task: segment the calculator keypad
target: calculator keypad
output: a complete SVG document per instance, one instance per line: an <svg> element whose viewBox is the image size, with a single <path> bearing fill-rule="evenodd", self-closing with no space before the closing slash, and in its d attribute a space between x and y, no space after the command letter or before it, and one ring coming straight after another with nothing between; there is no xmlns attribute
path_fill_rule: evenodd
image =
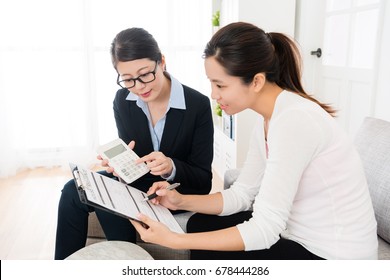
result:
<svg viewBox="0 0 390 280"><path fill-rule="evenodd" d="M126 151L115 157L110 160L110 165L114 168L116 173L127 183L131 183L145 174L150 171L149 170L145 163L136 164L135 162L139 157L132 151Z"/></svg>

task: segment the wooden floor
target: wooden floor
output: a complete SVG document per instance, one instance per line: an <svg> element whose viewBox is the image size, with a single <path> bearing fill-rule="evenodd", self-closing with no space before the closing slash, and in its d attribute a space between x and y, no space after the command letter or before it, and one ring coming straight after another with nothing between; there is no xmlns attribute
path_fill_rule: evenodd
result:
<svg viewBox="0 0 390 280"><path fill-rule="evenodd" d="M54 244L56 228L58 203L62 187L71 177L70 171L59 168L48 169L44 168L40 168L32 170L24 171L15 176L4 179L0 179L0 260L49 260L53 259L54 253ZM219 190L222 186L222 181L214 174L213 185L213 192Z"/></svg>

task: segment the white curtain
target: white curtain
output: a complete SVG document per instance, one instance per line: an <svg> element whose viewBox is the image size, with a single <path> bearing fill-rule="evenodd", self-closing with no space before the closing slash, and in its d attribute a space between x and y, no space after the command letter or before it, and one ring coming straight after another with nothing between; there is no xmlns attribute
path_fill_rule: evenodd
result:
<svg viewBox="0 0 390 280"><path fill-rule="evenodd" d="M0 177L12 175L22 168L32 168L40 166L66 166L70 162L82 164L93 164L96 160L96 147L117 137L117 133L112 108L112 102L117 89L116 80L116 73L111 64L109 50L112 40L119 31L131 27L143 27L154 36L166 57L168 70L182 82L208 95L209 85L204 73L202 55L204 47L211 35L211 1L177 0L34 0L0 0Z"/></svg>

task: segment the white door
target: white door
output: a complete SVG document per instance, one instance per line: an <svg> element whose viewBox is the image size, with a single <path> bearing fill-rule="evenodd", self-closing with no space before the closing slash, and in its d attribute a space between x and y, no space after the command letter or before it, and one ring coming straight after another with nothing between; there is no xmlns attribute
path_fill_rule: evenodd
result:
<svg viewBox="0 0 390 280"><path fill-rule="evenodd" d="M380 46L380 29L383 17L384 0L302 0L298 2L300 14L297 30L297 39L301 44L304 62L304 82L308 91L321 101L330 104L338 110L337 119L350 135L354 135L365 116L371 115L375 101L376 79L378 60L377 54Z"/></svg>

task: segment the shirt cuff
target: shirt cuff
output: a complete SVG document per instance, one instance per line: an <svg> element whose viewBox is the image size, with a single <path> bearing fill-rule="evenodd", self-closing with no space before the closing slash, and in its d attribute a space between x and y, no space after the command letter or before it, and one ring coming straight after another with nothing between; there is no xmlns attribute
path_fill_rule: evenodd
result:
<svg viewBox="0 0 390 280"><path fill-rule="evenodd" d="M173 181L176 175L176 168L173 160L171 159L170 158L172 165L172 170L171 174L165 174L161 175L162 178L167 181Z"/></svg>

